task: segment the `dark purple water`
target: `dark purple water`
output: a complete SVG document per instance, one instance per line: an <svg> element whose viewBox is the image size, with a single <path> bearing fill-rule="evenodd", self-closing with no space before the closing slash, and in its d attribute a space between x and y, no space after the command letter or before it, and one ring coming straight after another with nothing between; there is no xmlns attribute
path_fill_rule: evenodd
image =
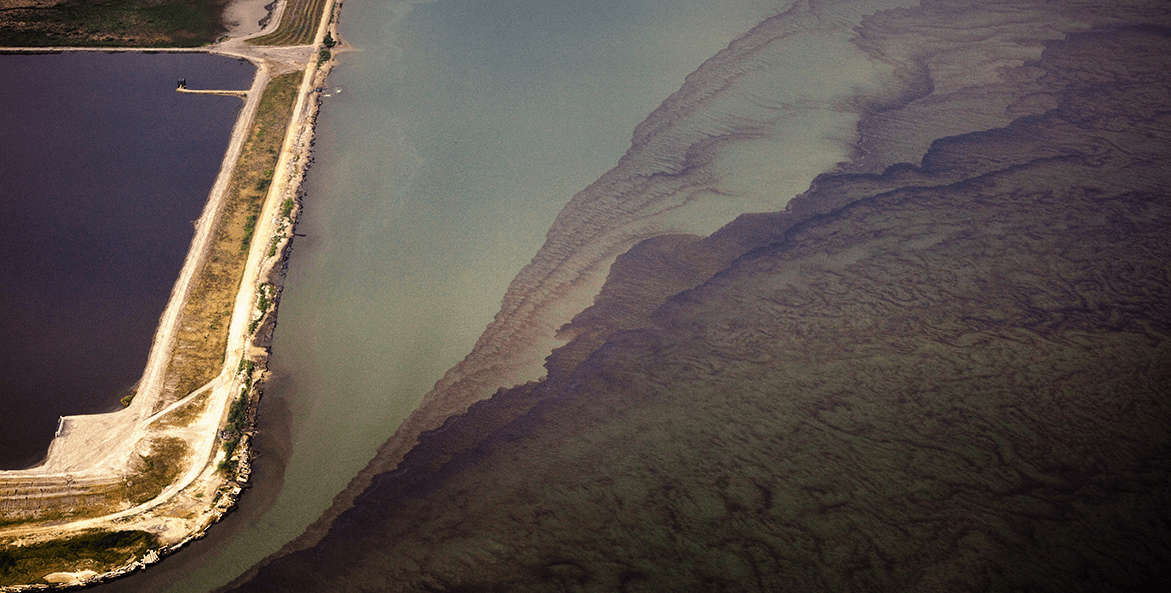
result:
<svg viewBox="0 0 1171 593"><path fill-rule="evenodd" d="M158 320L183 263L198 218L217 174L231 130L243 101L235 97L175 93L176 79L186 77L190 88L248 88L255 69L248 62L202 54L110 54L85 52L47 55L0 55L0 469L33 466L43 458L60 416L111 411L140 377Z"/></svg>

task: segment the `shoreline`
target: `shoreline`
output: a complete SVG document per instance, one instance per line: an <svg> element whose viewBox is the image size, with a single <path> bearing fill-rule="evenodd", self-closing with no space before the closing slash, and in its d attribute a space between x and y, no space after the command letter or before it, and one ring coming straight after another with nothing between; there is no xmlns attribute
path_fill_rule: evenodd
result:
<svg viewBox="0 0 1171 593"><path fill-rule="evenodd" d="M311 145L321 101L313 90L323 85L336 53L350 49L341 44L331 50L331 58L319 64L317 52L327 32L337 40L336 17L341 0L326 0L313 44L304 46L250 46L243 41L275 29L277 22L246 37L225 40L203 48L2 48L0 53L56 53L72 51L208 53L248 60L258 68L229 141L220 172L197 225L197 231L156 332L138 394L127 408L112 413L65 417L42 463L29 469L0 471L6 487L65 481L70 485L88 480L117 480L136 475L129 462L149 437L147 426L167 425L189 405L195 416L181 431L187 448L180 475L149 501L110 514L63 520L36 514L22 518L18 512L0 516L15 523L0 527L0 539L7 545L19 546L64 539L93 530L125 531L140 530L157 534L160 545L123 564L100 572L90 569L49 573L40 582L2 586L0 592L88 586L119 578L150 565L201 536L235 505L249 478L251 420L261 393L254 385L263 381L287 259L300 206L300 191L310 160ZM272 79L296 71L302 72L270 187L265 195L233 306L223 366L215 379L155 413L151 407L158 399L175 343L176 323L189 296L192 280L209 254L210 241L233 173L240 165L241 147L250 137L259 101ZM225 459L220 434L237 393L247 395L249 423L243 429L232 459ZM271 304L258 312L257 303L262 299ZM225 462L233 467L223 472Z"/></svg>

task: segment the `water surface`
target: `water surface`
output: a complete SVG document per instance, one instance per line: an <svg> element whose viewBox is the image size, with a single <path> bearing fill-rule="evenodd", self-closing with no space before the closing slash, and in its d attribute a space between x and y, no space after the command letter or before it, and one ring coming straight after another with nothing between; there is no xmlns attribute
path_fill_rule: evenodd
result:
<svg viewBox="0 0 1171 593"><path fill-rule="evenodd" d="M140 575L98 590L206 591L225 582L303 531L362 467L445 370L465 355L494 314L512 277L534 256L557 212L571 197L614 165L630 144L633 127L682 84L687 74L766 14L770 2L658 1L561 2L549 0L440 1L420 4L348 0L340 20L342 36L361 51L342 55L328 85L342 90L324 99L303 217L294 244L271 361L274 375L261 404L255 486L242 499L240 509L190 548Z"/></svg>
<svg viewBox="0 0 1171 593"><path fill-rule="evenodd" d="M184 259L198 218L217 174L241 102L239 98L175 93L175 80L186 76L191 88L247 88L255 69L245 61L203 54L77 53L0 56L0 238L0 397L5 413L0 415L0 468L23 468L42 460L61 416L114 410L142 373L156 326Z"/></svg>

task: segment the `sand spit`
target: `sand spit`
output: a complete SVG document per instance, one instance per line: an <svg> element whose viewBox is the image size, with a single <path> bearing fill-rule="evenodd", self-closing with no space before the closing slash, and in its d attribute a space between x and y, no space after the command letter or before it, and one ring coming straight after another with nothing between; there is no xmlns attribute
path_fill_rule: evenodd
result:
<svg viewBox="0 0 1171 593"><path fill-rule="evenodd" d="M229 404L263 376L268 339L256 336L258 316L275 315L275 306L266 313L256 311L262 289L268 301L276 301L297 211L281 211L286 199L295 199L307 167L316 114L320 104L313 90L322 85L332 62L318 64L316 51L332 24L324 18L313 45L290 47L257 47L244 43L244 38L227 39L200 51L250 60L257 68L223 161L182 270L161 319L137 395L128 408L115 413L64 417L44 462L33 468L0 472L0 547L19 546L60 539L92 529L148 531L157 535L163 547L105 572L82 569L54 573L44 578L55 587L70 587L108 580L142 568L195 539L233 507L249 477L248 434L244 434L232 460L236 468L234 475L217 470L225 455L218 445L219 430L227 418ZM163 377L174 346L180 315L197 272L207 254L232 173L246 141L268 82L277 75L304 70L272 183L257 222L240 289L232 310L227 351L220 375L185 398L154 413L163 392ZM178 478L151 500L132 506L118 491L133 485L142 458L166 443L180 443L181 460ZM86 507L108 509L103 515L70 520ZM324 12L331 15L339 1L329 0ZM4 587L13 592L46 584ZM259 391L253 388L250 402L255 406ZM274 22L249 38L275 28ZM101 48L96 51L142 51ZM11 52L31 51L15 47Z"/></svg>

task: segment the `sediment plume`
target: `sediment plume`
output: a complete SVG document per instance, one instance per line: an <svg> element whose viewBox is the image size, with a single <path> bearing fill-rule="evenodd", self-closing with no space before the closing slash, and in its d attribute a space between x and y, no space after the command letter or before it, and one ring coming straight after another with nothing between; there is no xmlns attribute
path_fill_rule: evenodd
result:
<svg viewBox="0 0 1171 593"><path fill-rule="evenodd" d="M1076 588L1083 581L1104 591L1167 581L1168 439L1168 336L1166 262L1171 213L1167 194L1169 12L1165 5L923 2L923 6L866 12L857 32L832 3L802 3L768 20L706 63L640 127L620 164L567 204L534 261L513 281L501 312L466 360L452 370L321 520L286 552L320 540L317 548L276 558L237 590L328 590L333 587L550 590L567 587L764 590ZM817 100L785 86L790 43L839 34L856 53L834 65L866 73ZM817 154L794 167L788 140ZM544 381L506 389L542 377L535 367L552 352ZM728 224L718 214L751 212Z"/></svg>
<svg viewBox="0 0 1171 593"><path fill-rule="evenodd" d="M1000 127L936 141L921 167L894 166L881 174L832 174L800 200L830 199L819 194L874 192L823 214L788 223L784 213L730 225L712 238L659 238L620 258L595 310L577 319L579 338L604 342L579 361L555 366L549 381L499 393L424 438L396 471L380 475L316 548L275 560L239 590L562 590L575 587L609 590L1133 590L1171 582L1169 459L1171 427L1167 261L1171 218L1167 61L1171 29L1120 28L1071 36L1031 63L1055 107ZM640 279L687 265L694 257L706 279L646 310Z"/></svg>
<svg viewBox="0 0 1171 593"><path fill-rule="evenodd" d="M337 500L340 504L364 488L372 475L394 468L422 432L439 427L446 418L506 387L542 378L544 359L573 336L558 330L594 301L615 258L644 239L668 234L712 232L744 212L766 212L780 209L814 177L848 159L856 138L852 130L859 116L849 108L863 91L882 103L900 95L899 82L881 75L891 69L851 44L860 15L890 3L864 2L799 3L764 21L703 64L634 131L631 147L614 168L571 199L552 225L543 247L511 283L499 311L466 358L446 373L419 407L382 447L371 464ZM812 42L819 50L843 52L834 63L843 69L841 76L827 82L813 71L822 56L803 49ZM770 159L763 176L755 163L739 163L736 151L757 150L761 141L783 152Z"/></svg>

